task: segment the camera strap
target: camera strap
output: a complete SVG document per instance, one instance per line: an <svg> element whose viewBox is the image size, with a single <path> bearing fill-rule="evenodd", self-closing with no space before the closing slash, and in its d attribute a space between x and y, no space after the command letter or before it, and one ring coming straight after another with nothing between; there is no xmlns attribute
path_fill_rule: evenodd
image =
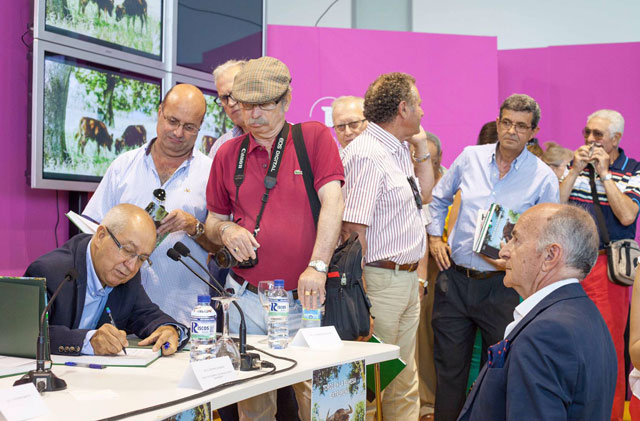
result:
<svg viewBox="0 0 640 421"><path fill-rule="evenodd" d="M289 128L289 125L286 121L280 133L276 137L276 141L275 145L264 181L265 188L265 192L262 197L262 202L260 210L256 218L256 222L254 230L254 238L258 234L261 219L268 200L270 190L276 186L277 176L279 170L287 140ZM234 179L234 183L236 187L236 198L239 203L239 190L245 179L245 167L251 134L247 134L243 140L238 155Z"/></svg>

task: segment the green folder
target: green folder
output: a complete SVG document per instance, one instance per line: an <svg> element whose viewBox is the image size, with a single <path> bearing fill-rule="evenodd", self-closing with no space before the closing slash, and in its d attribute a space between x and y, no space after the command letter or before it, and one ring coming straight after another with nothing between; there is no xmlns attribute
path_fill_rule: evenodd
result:
<svg viewBox="0 0 640 421"><path fill-rule="evenodd" d="M380 385L381 391L406 367L406 363L399 358L386 361L380 363ZM374 365L366 365L366 372L367 394L367 400L372 401L375 399L375 380ZM385 343L374 335L372 335L368 342L379 343Z"/></svg>

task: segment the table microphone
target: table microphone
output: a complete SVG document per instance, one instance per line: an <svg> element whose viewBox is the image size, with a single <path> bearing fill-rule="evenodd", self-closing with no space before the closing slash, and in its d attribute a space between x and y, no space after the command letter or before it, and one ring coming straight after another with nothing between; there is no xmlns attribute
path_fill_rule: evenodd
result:
<svg viewBox="0 0 640 421"><path fill-rule="evenodd" d="M75 282L79 275L75 268L71 268L66 273L63 280L54 293L41 315L39 327L39 332L36 353L36 370L31 370L20 379L14 382L14 386L24 384L33 383L39 392L64 390L67 386L65 381L59 378L49 369L45 369L45 343L43 330L44 326L45 317L63 286L68 282Z"/></svg>
<svg viewBox="0 0 640 421"><path fill-rule="evenodd" d="M174 249L184 257L188 257L200 267L204 271L208 274L210 278L221 291L218 291L221 295L223 290L224 292L224 287L220 283L212 274L207 267L202 264L197 260L190 254L190 249L180 241L177 241L174 245Z"/></svg>

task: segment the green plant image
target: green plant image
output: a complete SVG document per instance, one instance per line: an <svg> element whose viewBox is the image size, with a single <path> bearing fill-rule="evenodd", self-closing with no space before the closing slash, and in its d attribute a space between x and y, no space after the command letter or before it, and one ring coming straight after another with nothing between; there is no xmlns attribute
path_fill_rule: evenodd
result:
<svg viewBox="0 0 640 421"><path fill-rule="evenodd" d="M216 96L204 93L207 108L196 145L199 150L207 156L212 145L204 141L208 138L214 142L222 135L233 128L234 124L224 111L224 109L215 102Z"/></svg>

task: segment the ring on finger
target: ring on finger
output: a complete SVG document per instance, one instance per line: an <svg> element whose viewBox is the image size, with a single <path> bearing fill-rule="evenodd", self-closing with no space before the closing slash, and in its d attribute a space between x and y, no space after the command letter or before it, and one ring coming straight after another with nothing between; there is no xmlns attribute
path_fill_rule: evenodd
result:
<svg viewBox="0 0 640 421"><path fill-rule="evenodd" d="M316 295L317 293L317 291L316 290L312 290L311 293L312 295Z"/></svg>
<svg viewBox="0 0 640 421"><path fill-rule="evenodd" d="M240 248L237 247L233 248L233 251L237 253L238 251L239 253L239 249Z"/></svg>
<svg viewBox="0 0 640 421"><path fill-rule="evenodd" d="M304 292L304 295L307 296L311 295L311 292L307 290L307 291Z"/></svg>

